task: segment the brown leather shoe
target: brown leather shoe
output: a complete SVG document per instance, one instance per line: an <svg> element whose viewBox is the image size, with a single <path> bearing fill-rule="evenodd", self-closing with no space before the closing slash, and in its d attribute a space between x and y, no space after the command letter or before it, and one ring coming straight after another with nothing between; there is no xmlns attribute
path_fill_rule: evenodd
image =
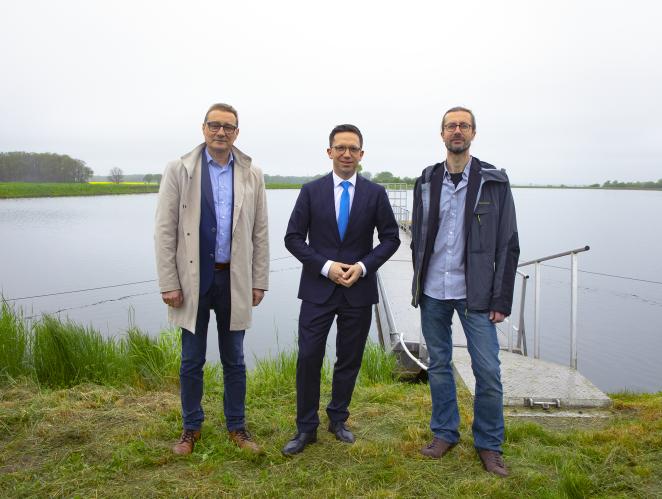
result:
<svg viewBox="0 0 662 499"><path fill-rule="evenodd" d="M172 448L173 453L180 455L188 455L192 453L195 444L200 438L201 434L200 430L190 430L184 429L181 435L180 439Z"/></svg>
<svg viewBox="0 0 662 499"><path fill-rule="evenodd" d="M433 458L440 458L450 451L457 443L450 443L436 437L434 437L432 441L427 445L420 450L421 454Z"/></svg>
<svg viewBox="0 0 662 499"><path fill-rule="evenodd" d="M257 444L253 439L251 435L244 429L240 429L238 430L229 432L229 436L230 440L234 442L237 446L243 450L249 451L255 454L261 454L263 451Z"/></svg>
<svg viewBox="0 0 662 499"><path fill-rule="evenodd" d="M500 477L507 477L509 473L508 472L504 461L501 454L499 452L485 449L479 449L478 453L483 465L484 469L489 472L497 475Z"/></svg>

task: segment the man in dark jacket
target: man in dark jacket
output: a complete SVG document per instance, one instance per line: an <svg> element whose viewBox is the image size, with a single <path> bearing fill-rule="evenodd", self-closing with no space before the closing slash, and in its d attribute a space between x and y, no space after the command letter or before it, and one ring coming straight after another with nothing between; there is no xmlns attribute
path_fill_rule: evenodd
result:
<svg viewBox="0 0 662 499"><path fill-rule="evenodd" d="M499 349L495 325L510 315L519 250L514 203L506 173L471 156L469 150L476 133L475 117L468 108L455 107L446 112L442 120L441 135L447 150L446 161L427 167L415 184L412 224L412 254L414 277L412 286L413 306L421 308L421 325L430 358L428 373L432 402L431 429L435 438L420 452L429 457L440 458L456 445L459 439L459 420L454 379L451 366L452 352L451 324L453 312L457 311L465 333L476 382L473 430L474 444L485 469L500 476L508 476L501 449L504 438L503 397L500 375Z"/></svg>

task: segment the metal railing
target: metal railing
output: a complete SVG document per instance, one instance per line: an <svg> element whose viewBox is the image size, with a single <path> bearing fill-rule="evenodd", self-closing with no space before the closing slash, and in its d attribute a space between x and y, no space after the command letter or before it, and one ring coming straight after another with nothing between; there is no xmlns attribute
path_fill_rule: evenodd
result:
<svg viewBox="0 0 662 499"><path fill-rule="evenodd" d="M393 316L392 309L386 288L378 271L377 274L377 279L380 297L379 305L385 313L386 317L387 333L389 337L392 334L396 335L404 353L417 365L422 369L427 371L428 367L410 351L405 342L403 332L398 330ZM381 318L379 318L382 330L380 333L382 336L384 344L387 338L383 330L384 325ZM392 345L386 348L390 350Z"/></svg>
<svg viewBox="0 0 662 499"><path fill-rule="evenodd" d="M524 315L525 309L527 282L529 275L517 270L517 275L521 278L520 299L518 309L518 314L516 320L511 316L505 319L503 324L508 328L504 330L503 326L497 324L497 329L505 335L507 339L507 351L517 353L527 356L526 329ZM516 345L513 347L513 337L516 332L517 338Z"/></svg>
<svg viewBox="0 0 662 499"><path fill-rule="evenodd" d="M540 289L541 285L541 263L550 260L567 256L571 256L571 263L570 272L571 276L570 283L571 300L570 319L570 367L577 370L577 320L578 298L578 254L587 251L591 248L588 245L583 247L552 255L547 256L524 262L519 264L518 267L524 267L529 265L533 265L535 270L534 287L534 331L533 342L534 358L540 358L540 313L541 293Z"/></svg>
<svg viewBox="0 0 662 499"><path fill-rule="evenodd" d="M535 270L534 285L534 302L533 306L534 318L533 355L535 359L540 359L540 343L541 263L550 260L567 256L571 256L571 282L570 339L570 367L577 370L577 320L578 298L578 269L577 254L591 249L588 245L581 248L547 256L520 263L517 268L533 265ZM504 326L497 327L507 338L507 350L527 356L526 324L524 315L526 302L526 292L529 275L518 269L517 273L521 280L520 297L517 318L509 317L504 322ZM397 221L401 228L407 231L411 222L410 213L407 207L408 185L404 183L384 183L393 211ZM390 312L390 305L386 299L386 312L388 319L389 327L399 336L399 340L408 356L422 366L407 349L402 334L397 332L393 318ZM386 291L380 279L379 284L384 297L386 297ZM515 344L513 338L516 333L517 337Z"/></svg>
<svg viewBox="0 0 662 499"><path fill-rule="evenodd" d="M408 190L409 192L408 184L404 183L381 183L385 188L398 225L407 230L410 220L410 214L407 208Z"/></svg>

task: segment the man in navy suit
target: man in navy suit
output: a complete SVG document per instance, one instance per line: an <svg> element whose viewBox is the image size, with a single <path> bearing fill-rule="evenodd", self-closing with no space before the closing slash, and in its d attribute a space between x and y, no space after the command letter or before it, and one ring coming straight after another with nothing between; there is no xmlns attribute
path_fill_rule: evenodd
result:
<svg viewBox="0 0 662 499"><path fill-rule="evenodd" d="M303 186L290 218L285 238L285 246L303 265L298 296L302 300L299 319L297 372L296 377L297 399L297 434L281 449L284 455L300 453L308 444L316 441L319 422L320 377L327 337L333 320L337 317L336 361L334 367L331 399L326 409L329 420L329 430L342 442L353 443L354 437L345 424L349 416L348 408L360 367L372 317L372 305L378 302L376 270L395 253L400 243L398 226L384 188L358 175L357 168L363 154L363 139L358 127L346 124L337 126L330 133L327 153L333 164L333 172ZM379 244L373 248L374 228L378 231Z"/></svg>

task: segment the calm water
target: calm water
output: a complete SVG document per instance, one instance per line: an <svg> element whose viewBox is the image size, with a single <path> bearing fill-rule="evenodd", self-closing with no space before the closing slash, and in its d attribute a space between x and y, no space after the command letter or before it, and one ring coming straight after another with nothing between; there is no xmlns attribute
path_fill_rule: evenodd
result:
<svg viewBox="0 0 662 499"><path fill-rule="evenodd" d="M578 354L580 370L603 390L662 391L662 365L657 358L662 350L662 285L587 273L594 272L662 282L662 237L654 214L662 212L662 192L514 189L523 261L589 244L592 250L580 256L580 273ZM0 288L7 299L118 285L122 286L15 301L29 317L52 312L95 327L107 335L120 335L130 322L153 334L167 326L166 312L156 287L152 232L156 195L109 196L105 197L0 200ZM285 249L282 239L298 190L269 190L268 195L270 215L271 266L270 289L261 305L254 310L254 326L246 335L247 362L294 346L299 304L296 298L300 265ZM543 270L541 352L543 358L567 363L569 356L569 271L546 266ZM217 343L210 334L209 359L218 359ZM567 269L568 258L549 263ZM532 313L527 309L528 331L532 335ZM328 345L333 353L333 332Z"/></svg>

